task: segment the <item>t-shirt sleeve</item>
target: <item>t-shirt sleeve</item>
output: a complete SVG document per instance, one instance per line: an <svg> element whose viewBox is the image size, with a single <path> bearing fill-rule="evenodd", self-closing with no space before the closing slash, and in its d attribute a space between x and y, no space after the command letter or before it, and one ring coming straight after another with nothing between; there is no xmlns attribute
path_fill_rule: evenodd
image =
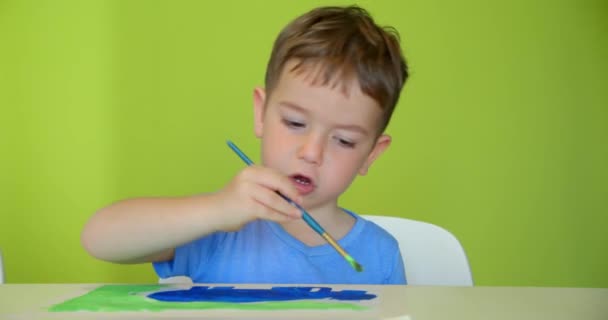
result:
<svg viewBox="0 0 608 320"><path fill-rule="evenodd" d="M223 238L221 233L216 233L177 247L175 250L173 259L161 262L152 262L155 271L160 278L165 278L177 276L187 276L192 278L192 273L201 269L200 266L206 264L209 259L219 244L221 238Z"/></svg>
<svg viewBox="0 0 608 320"><path fill-rule="evenodd" d="M392 268L389 272L385 282L385 284L398 284L403 285L407 284L405 273L405 268L402 257L398 249L394 255L393 254Z"/></svg>

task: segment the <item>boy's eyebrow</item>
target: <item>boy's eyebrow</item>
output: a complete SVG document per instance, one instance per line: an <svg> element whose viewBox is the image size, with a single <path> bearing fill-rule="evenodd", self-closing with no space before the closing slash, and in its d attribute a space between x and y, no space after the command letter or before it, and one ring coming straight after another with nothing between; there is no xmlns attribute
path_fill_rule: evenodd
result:
<svg viewBox="0 0 608 320"><path fill-rule="evenodd" d="M289 108L294 109L297 111L304 113L310 113L306 109L294 103L287 101L281 101L280 100L279 105Z"/></svg>
<svg viewBox="0 0 608 320"><path fill-rule="evenodd" d="M340 129L359 132L359 133L364 135L368 135L368 130L360 126L356 125L338 125L339 130ZM287 101L280 101L278 104L285 107L290 108L305 114L308 114L309 112L308 110L294 103Z"/></svg>

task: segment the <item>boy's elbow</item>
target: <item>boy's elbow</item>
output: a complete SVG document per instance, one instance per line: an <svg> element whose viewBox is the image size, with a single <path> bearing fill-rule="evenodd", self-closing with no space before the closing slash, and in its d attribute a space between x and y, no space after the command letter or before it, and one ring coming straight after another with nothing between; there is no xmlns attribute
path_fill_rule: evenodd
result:
<svg viewBox="0 0 608 320"><path fill-rule="evenodd" d="M103 244L103 236L100 231L99 220L98 222L95 215L85 224L80 236L80 241L82 246L88 254L97 259L108 261L111 261L107 255L106 251L104 255Z"/></svg>
<svg viewBox="0 0 608 320"><path fill-rule="evenodd" d="M85 225L82 231L80 237L80 241L82 246L88 254L98 259L105 260L98 254L97 249L95 238L95 233L94 228L90 226L90 222Z"/></svg>

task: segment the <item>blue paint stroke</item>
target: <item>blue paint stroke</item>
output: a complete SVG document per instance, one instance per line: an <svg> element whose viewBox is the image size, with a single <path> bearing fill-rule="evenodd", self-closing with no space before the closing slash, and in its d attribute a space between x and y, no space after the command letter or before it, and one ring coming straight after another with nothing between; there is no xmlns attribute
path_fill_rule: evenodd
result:
<svg viewBox="0 0 608 320"><path fill-rule="evenodd" d="M332 291L332 289L327 287L274 287L270 289L237 289L234 287L220 287L196 286L186 290L177 290L156 292L148 295L148 297L159 301L172 302L228 302L237 303L260 302L282 301L305 300L323 300L321 299L348 301L370 300L377 297L373 294L369 294L365 291L361 290L352 290Z"/></svg>

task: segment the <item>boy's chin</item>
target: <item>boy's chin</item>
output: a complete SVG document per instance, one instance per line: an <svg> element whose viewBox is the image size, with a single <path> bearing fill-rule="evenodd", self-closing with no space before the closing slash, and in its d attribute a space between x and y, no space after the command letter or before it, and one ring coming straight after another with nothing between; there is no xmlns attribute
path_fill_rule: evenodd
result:
<svg viewBox="0 0 608 320"><path fill-rule="evenodd" d="M314 194L312 194L308 196L304 196L303 199L302 207L308 211L311 211L319 209L330 208L337 208L337 202L335 199L331 200L323 199L319 199L314 197Z"/></svg>

